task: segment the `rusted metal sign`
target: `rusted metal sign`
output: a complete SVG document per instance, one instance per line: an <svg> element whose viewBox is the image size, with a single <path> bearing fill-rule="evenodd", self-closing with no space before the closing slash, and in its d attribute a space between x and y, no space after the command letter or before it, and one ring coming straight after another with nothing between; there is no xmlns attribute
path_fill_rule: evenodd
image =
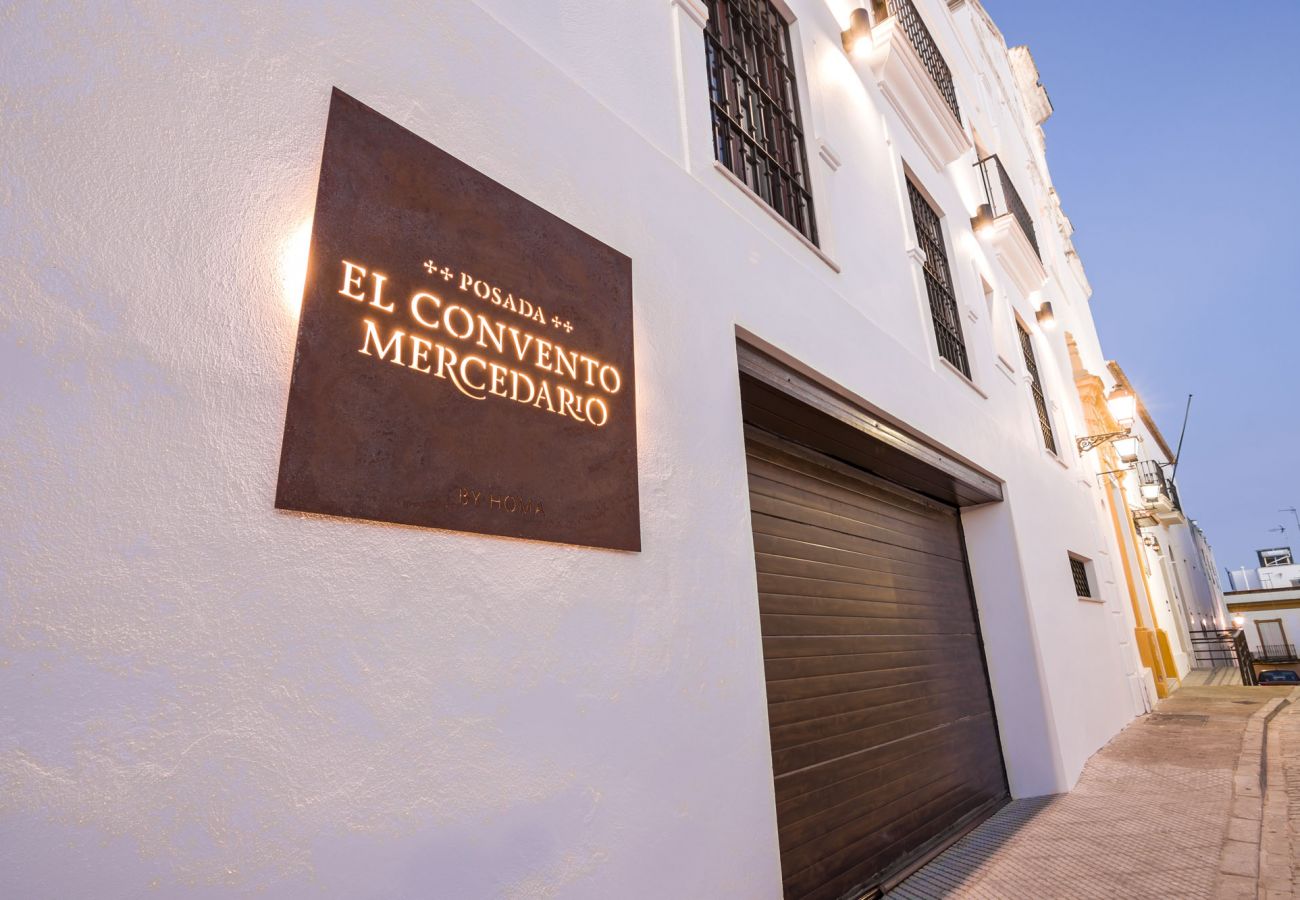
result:
<svg viewBox="0 0 1300 900"><path fill-rule="evenodd" d="M277 508L625 550L640 550L630 259L542 209L335 88L328 120L280 465Z"/></svg>

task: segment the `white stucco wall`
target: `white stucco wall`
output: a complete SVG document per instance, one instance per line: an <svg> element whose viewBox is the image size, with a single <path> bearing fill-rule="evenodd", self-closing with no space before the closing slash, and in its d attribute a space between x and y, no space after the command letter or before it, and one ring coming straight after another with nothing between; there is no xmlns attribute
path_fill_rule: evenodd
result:
<svg viewBox="0 0 1300 900"><path fill-rule="evenodd" d="M1295 587L1300 581L1300 565L1286 565L1282 566L1261 567L1257 570L1262 588Z"/></svg>
<svg viewBox="0 0 1300 900"><path fill-rule="evenodd" d="M1300 587L1288 588L1266 588L1227 593L1226 600L1229 605L1229 616L1234 619L1240 616L1244 621L1241 626L1251 650L1258 653L1262 648L1257 621L1280 621L1287 643L1296 646L1300 645ZM1278 608L1252 608L1250 607L1272 606ZM1234 620L1231 627L1237 627Z"/></svg>
<svg viewBox="0 0 1300 900"><path fill-rule="evenodd" d="M1126 606L1095 480L1074 455L1043 451L1020 367L995 362L1013 311L1032 324L1034 299L1018 296L968 228L976 197L970 157L935 172L839 48L837 12L813 1L794 5L819 224L838 272L794 238L712 166L700 27L668 0L609 3L446 0L435 4L11 4L0 18L0 512L0 896L30 897L178 895L778 897L780 880L734 345L737 328L767 340L919 433L1007 481L1007 503L963 515L1012 790L1020 796L1068 788L1089 755L1143 707ZM300 281L330 86L334 84L633 258L643 553L625 554L275 512L272 504ZM903 159L945 209L978 391L936 362L904 210ZM992 80L961 70L960 86L1039 210L1046 208L1018 107L985 92ZM1080 421L1061 331L1040 338L1042 365L1065 448ZM954 67L983 65L971 12L924 4ZM1082 287L1049 280L1059 316L1101 366ZM1102 584L1098 604L1075 599L1065 553L1092 558ZM1051 270L1065 272L1064 251L1043 221ZM985 307L980 274L996 288L995 311ZM817 151L822 140L844 164L835 169Z"/></svg>

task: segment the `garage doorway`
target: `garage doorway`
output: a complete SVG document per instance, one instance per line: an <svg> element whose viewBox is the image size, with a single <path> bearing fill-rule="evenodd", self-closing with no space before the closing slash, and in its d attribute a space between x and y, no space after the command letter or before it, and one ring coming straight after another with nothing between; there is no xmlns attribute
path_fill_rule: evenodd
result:
<svg viewBox="0 0 1300 900"><path fill-rule="evenodd" d="M905 473L916 461L893 458L898 448L867 447L871 438L797 398L788 372L773 380L741 376L747 459L782 870L786 898L829 898L870 896L941 849L1008 801L1008 790L956 503L937 498L863 466L864 462L957 501L950 472L922 472L919 480Z"/></svg>

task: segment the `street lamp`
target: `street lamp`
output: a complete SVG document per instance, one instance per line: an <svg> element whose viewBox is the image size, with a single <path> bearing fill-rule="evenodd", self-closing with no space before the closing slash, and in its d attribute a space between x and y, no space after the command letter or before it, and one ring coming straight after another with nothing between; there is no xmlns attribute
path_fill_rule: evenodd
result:
<svg viewBox="0 0 1300 900"><path fill-rule="evenodd" d="M1138 438L1131 436L1116 439L1113 443L1117 454L1122 462L1127 463L1137 462L1138 456Z"/></svg>
<svg viewBox="0 0 1300 900"><path fill-rule="evenodd" d="M1120 387L1114 390L1107 399L1108 408L1121 430L1082 437L1076 440L1079 452L1083 453L1107 443L1113 443L1122 461L1129 463L1134 462L1138 459L1137 438L1131 435L1132 424L1136 415L1136 397L1130 390Z"/></svg>
<svg viewBox="0 0 1300 900"><path fill-rule="evenodd" d="M1119 386L1107 397L1107 404L1113 416L1120 425L1127 430L1132 424L1136 416L1136 406L1137 398L1132 392Z"/></svg>

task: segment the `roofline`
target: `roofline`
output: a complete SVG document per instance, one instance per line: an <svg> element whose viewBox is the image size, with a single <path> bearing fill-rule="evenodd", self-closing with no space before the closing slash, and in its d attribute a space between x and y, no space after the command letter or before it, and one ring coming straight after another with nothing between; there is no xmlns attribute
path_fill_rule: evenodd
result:
<svg viewBox="0 0 1300 900"><path fill-rule="evenodd" d="M1274 600L1265 600L1227 604L1228 611L1235 614L1281 610L1300 609L1300 597L1288 599Z"/></svg>
<svg viewBox="0 0 1300 900"><path fill-rule="evenodd" d="M1131 392L1136 399L1138 412L1148 430L1165 454L1167 459L1171 463L1176 462L1175 454L1168 444L1145 405L1140 395L1134 388L1131 382L1117 361L1108 361L1107 366L1112 375L1122 387Z"/></svg>
<svg viewBox="0 0 1300 900"><path fill-rule="evenodd" d="M1300 586L1287 586L1281 587L1250 589L1224 592L1225 598L1237 595L1266 593L1288 591L1300 593Z"/></svg>

